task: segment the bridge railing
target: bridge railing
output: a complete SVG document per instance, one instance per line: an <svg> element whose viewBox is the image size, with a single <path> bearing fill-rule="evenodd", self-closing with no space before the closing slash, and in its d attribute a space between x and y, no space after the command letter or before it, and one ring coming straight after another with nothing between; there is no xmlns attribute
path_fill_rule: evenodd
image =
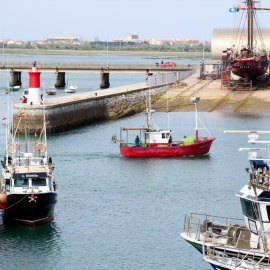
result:
<svg viewBox="0 0 270 270"><path fill-rule="evenodd" d="M143 70L141 69L150 70L165 70L163 71L170 70L174 70L184 69L188 70L197 69L199 65L195 64L188 64L178 65L175 67L162 67L158 66L155 64L140 64L118 63L113 63L115 64L110 64L108 65L108 69L131 70ZM105 63L63 63L59 62L53 63L43 62L45 63L37 63L36 67L43 69L56 69L54 68L62 69L60 68L67 69L102 69L107 70L107 64ZM2 67L9 69L13 68L14 69L27 69L30 67L32 67L33 63L31 62L2 62Z"/></svg>

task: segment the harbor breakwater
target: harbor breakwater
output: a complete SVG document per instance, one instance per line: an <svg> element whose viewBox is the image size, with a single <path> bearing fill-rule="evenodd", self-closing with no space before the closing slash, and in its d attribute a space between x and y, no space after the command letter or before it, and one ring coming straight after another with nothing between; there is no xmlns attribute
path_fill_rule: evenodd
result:
<svg viewBox="0 0 270 270"><path fill-rule="evenodd" d="M23 133L26 127L30 133L39 132L43 126L43 118L45 115L46 121L50 123L47 126L47 132L52 133L65 131L77 127L100 121L108 120L112 120L138 113L145 109L149 94L149 89L151 94L151 100L154 101L162 95L166 90L172 86L172 83L167 83L150 87L145 83L141 83L133 85L114 88L104 90L100 90L79 94L75 94L67 96L45 100L42 105L30 105L22 103L14 105L13 114L13 121L15 128L20 120L18 132ZM23 112L25 116L21 119L18 115Z"/></svg>

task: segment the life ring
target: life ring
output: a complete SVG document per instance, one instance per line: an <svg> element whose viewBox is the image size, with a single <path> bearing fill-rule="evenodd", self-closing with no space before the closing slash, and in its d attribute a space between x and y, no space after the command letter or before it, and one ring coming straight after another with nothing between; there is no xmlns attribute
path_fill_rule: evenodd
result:
<svg viewBox="0 0 270 270"><path fill-rule="evenodd" d="M36 151L40 153L44 153L46 150L46 145L43 143L37 143L36 146L35 151ZM39 148L39 146L42 146L42 149Z"/></svg>
<svg viewBox="0 0 270 270"><path fill-rule="evenodd" d="M15 154L18 150L18 146L14 143L12 143L8 145L7 148L8 153L13 154ZM14 148L14 150L13 151L10 149Z"/></svg>
<svg viewBox="0 0 270 270"><path fill-rule="evenodd" d="M262 181L265 186L269 187L270 185L270 183L265 182L264 178L267 177L269 180L270 178L270 171L265 171L262 176Z"/></svg>

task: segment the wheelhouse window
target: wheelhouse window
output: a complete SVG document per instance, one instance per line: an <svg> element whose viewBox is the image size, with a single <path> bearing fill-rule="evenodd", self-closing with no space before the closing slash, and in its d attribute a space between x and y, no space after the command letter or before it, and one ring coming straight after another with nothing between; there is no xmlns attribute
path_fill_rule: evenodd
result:
<svg viewBox="0 0 270 270"><path fill-rule="evenodd" d="M32 179L32 185L35 186L46 186L46 179L44 178L35 178L37 179Z"/></svg>
<svg viewBox="0 0 270 270"><path fill-rule="evenodd" d="M24 187L29 185L29 180L27 179L15 179L14 182L14 186L17 187Z"/></svg>
<svg viewBox="0 0 270 270"><path fill-rule="evenodd" d="M166 137L165 138L166 134L164 133L162 133L162 139L165 139Z"/></svg>
<svg viewBox="0 0 270 270"><path fill-rule="evenodd" d="M244 215L250 218L255 220L259 220L258 211L258 209L256 203L242 198L240 199L241 203L242 209Z"/></svg>
<svg viewBox="0 0 270 270"><path fill-rule="evenodd" d="M6 179L5 183L5 187L6 191L10 191L10 179Z"/></svg>

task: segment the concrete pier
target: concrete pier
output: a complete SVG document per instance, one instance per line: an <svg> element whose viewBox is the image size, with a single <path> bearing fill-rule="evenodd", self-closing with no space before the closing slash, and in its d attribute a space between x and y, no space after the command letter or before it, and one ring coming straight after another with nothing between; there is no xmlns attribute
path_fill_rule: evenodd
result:
<svg viewBox="0 0 270 270"><path fill-rule="evenodd" d="M11 70L10 73L11 77L10 84L11 87L16 86L20 86L22 85L21 80L21 71L15 71Z"/></svg>
<svg viewBox="0 0 270 270"><path fill-rule="evenodd" d="M46 121L49 121L47 128L48 133L60 132L99 121L110 120L116 119L141 112L145 109L147 100L149 93L149 86L145 83L138 84L102 90L93 91L85 93L66 96L45 100L43 105L30 105L22 103L14 105L13 116L13 122L16 127L19 120L18 114L25 111L25 117L21 119L21 123L19 127L19 132L24 132L24 127L27 126L29 132L33 133L38 132L42 129L43 116L45 113ZM169 83L154 86L150 88L151 90L152 101L154 101L164 93L173 84Z"/></svg>
<svg viewBox="0 0 270 270"><path fill-rule="evenodd" d="M54 86L57 87L65 87L66 83L65 82L65 72L60 72L57 70L56 69L55 76L55 82Z"/></svg>

